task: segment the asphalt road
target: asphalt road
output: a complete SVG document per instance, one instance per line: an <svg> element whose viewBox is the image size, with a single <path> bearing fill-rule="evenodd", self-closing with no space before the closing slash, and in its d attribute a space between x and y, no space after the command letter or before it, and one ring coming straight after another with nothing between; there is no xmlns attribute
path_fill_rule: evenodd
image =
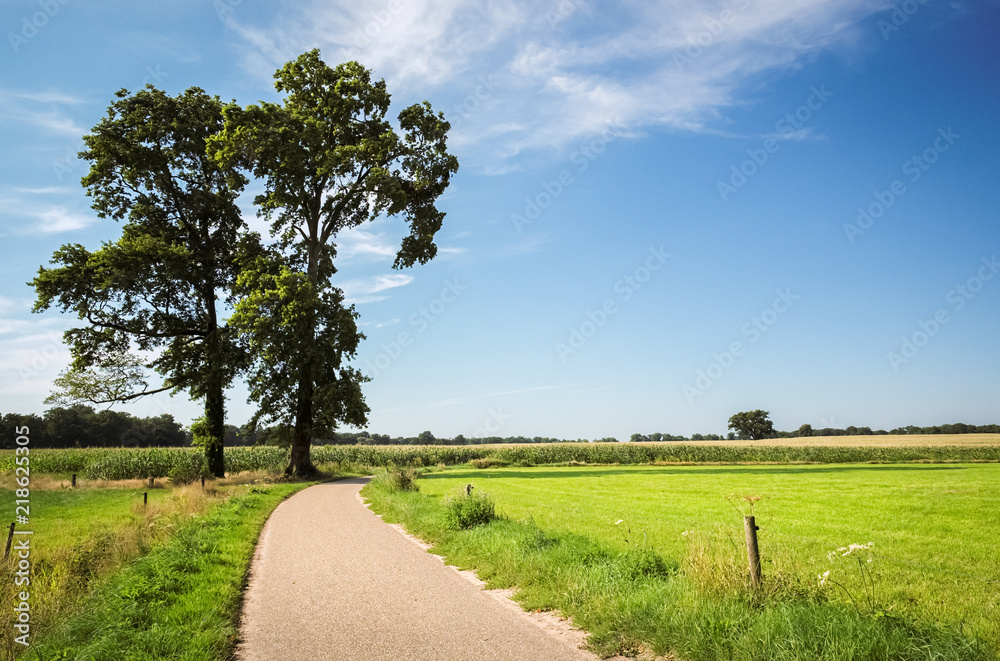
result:
<svg viewBox="0 0 1000 661"><path fill-rule="evenodd" d="M570 636L547 628L510 601L482 589L368 510L357 495L366 479L351 479L307 488L281 504L266 523L254 557L244 606L236 659L244 661L335 659L339 660L500 661L592 661L598 657L578 649Z"/></svg>

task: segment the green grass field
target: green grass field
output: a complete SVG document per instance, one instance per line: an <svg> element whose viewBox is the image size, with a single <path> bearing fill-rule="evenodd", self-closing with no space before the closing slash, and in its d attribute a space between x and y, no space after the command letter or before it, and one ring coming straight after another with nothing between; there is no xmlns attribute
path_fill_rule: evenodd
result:
<svg viewBox="0 0 1000 661"><path fill-rule="evenodd" d="M124 489L33 490L31 494L31 528L36 536L46 542L38 549L41 559L67 548L80 545L86 540L102 535L112 535L131 521L136 514L135 509L143 502L143 492L148 493L148 504L155 507L170 497L171 491L167 489L123 488ZM14 503L15 495L11 489L0 489L0 503Z"/></svg>
<svg viewBox="0 0 1000 661"><path fill-rule="evenodd" d="M75 490L48 476L32 479L30 526L31 536L31 645L27 650L13 641L14 566L11 562L0 565L0 626L0 658L75 658L144 660L174 658L225 659L230 652L243 582L260 529L272 509L284 498L311 483L262 484L257 474L209 484L204 491L200 485L170 486L159 482L152 490L137 480L117 483L91 482ZM14 491L0 488L0 502L14 503ZM143 506L143 493L148 493L148 504Z"/></svg>
<svg viewBox="0 0 1000 661"><path fill-rule="evenodd" d="M291 483L236 489L227 500L177 528L166 541L96 586L79 612L47 629L24 657L71 659L119 659L123 661L149 661L159 659L202 659L206 661L225 659L231 654L243 585L259 532L270 513L286 497L311 483Z"/></svg>
<svg viewBox="0 0 1000 661"><path fill-rule="evenodd" d="M989 650L1000 650L1000 492L1000 466L992 464L906 465L732 466L632 466L511 468L491 470L460 469L429 473L418 480L420 495L400 494L394 517L408 521L407 508L420 508L417 497L435 506L468 483L492 495L499 514L511 521L528 520L544 533L584 538L610 550L650 549L667 560L677 560L685 570L743 572L746 562L742 525L747 502L725 498L732 494L753 494L765 497L755 505L765 579L778 580L806 595L853 609L851 598L859 602L861 611L879 613L923 626L940 627L982 640ZM487 566L486 574L504 573L466 542L451 540L441 548L466 566ZM827 554L850 544L874 543L872 549L846 557L839 552L832 563ZM829 579L844 585L843 589L830 582L819 588L818 575L830 570ZM434 524L418 524L414 515L414 527L434 535ZM861 572L871 569L875 584L866 583ZM859 556L866 560L871 553L872 564L852 562ZM533 590L521 585L524 595Z"/></svg>

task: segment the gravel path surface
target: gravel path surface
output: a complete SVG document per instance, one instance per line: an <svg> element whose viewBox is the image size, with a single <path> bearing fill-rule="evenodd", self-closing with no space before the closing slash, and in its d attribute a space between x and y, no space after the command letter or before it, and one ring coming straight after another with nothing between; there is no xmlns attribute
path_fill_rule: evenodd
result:
<svg viewBox="0 0 1000 661"><path fill-rule="evenodd" d="M369 511L357 495L367 479L351 479L307 488L281 504L266 523L254 557L244 608L236 658L241 661L264 661L330 659L442 661L483 660L540 661L594 661L597 657L576 647L580 637L527 613L494 591L487 592Z"/></svg>

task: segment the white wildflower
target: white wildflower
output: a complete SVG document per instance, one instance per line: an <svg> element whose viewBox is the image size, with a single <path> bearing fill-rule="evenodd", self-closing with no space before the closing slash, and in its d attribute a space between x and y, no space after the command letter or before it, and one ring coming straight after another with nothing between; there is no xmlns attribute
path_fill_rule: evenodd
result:
<svg viewBox="0 0 1000 661"><path fill-rule="evenodd" d="M822 574L818 575L819 582L819 586L825 586L829 576L830 571L828 570Z"/></svg>
<svg viewBox="0 0 1000 661"><path fill-rule="evenodd" d="M841 556L846 556L851 554L852 552L860 550L865 550L869 549L873 547L873 543L869 542L868 544L850 544L849 547L842 547L837 549L837 551L845 551Z"/></svg>
<svg viewBox="0 0 1000 661"><path fill-rule="evenodd" d="M615 525L618 525L622 523L623 521L623 519L619 519L619 520L615 522Z"/></svg>

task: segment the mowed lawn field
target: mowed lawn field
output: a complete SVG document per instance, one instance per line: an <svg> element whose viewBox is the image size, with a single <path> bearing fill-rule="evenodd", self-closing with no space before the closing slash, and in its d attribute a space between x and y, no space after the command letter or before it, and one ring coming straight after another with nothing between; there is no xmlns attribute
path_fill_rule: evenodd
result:
<svg viewBox="0 0 1000 661"><path fill-rule="evenodd" d="M763 496L755 506L765 576L777 567L815 582L825 571L847 591L828 583L832 599L865 599L870 592L887 611L925 622L954 625L1000 648L1000 464L854 465L674 466L592 466L451 470L426 474L418 480L421 495L443 499L469 484L490 494L503 517L532 520L542 529L580 534L623 549L648 544L666 558L682 559L690 554L692 544L715 544L745 561L742 518L748 503L727 497L734 494ZM871 555L874 590L863 583L855 558ZM873 543L871 550L846 558L838 548Z"/></svg>

